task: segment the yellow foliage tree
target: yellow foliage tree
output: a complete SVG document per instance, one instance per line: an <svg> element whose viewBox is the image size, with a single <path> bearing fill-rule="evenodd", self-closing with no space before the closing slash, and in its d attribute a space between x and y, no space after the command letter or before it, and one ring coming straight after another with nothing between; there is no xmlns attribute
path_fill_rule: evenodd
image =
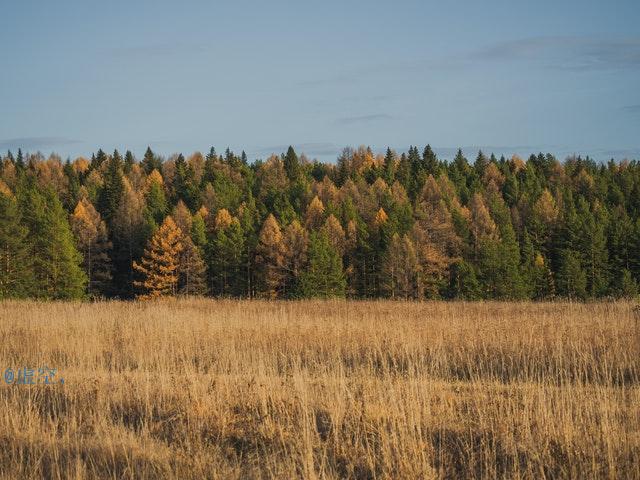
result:
<svg viewBox="0 0 640 480"><path fill-rule="evenodd" d="M346 238L345 233L338 219L332 214L330 214L321 230L324 234L325 233L328 239L331 244L341 256L345 254L345 246Z"/></svg>
<svg viewBox="0 0 640 480"><path fill-rule="evenodd" d="M382 207L380 207L376 214L374 219L374 223L375 227L379 227L385 223L386 223L388 219L388 215Z"/></svg>
<svg viewBox="0 0 640 480"><path fill-rule="evenodd" d="M134 282L135 286L142 289L145 293L139 296L140 299L151 299L166 296L173 296L177 293L179 260L183 247L181 240L182 233L171 216L167 216L163 223L150 240L140 264L133 262L134 269L143 275L144 280Z"/></svg>
<svg viewBox="0 0 640 480"><path fill-rule="evenodd" d="M70 218L70 225L76 240L77 247L83 256L83 266L88 279L87 289L90 296L105 292L106 287L111 279L111 262L108 252L113 247L109 240L105 223L98 212L87 198L82 196Z"/></svg>
<svg viewBox="0 0 640 480"><path fill-rule="evenodd" d="M321 227L323 223L324 215L325 208L323 203L318 196L315 196L309 205L307 209L305 221L305 225L307 229L311 230L315 230Z"/></svg>
<svg viewBox="0 0 640 480"><path fill-rule="evenodd" d="M262 296L269 298L277 298L281 293L284 285L286 256L284 240L279 224L273 215L269 214L262 227L260 232L258 244L256 250L256 264L261 272L262 284L259 289Z"/></svg>
<svg viewBox="0 0 640 480"><path fill-rule="evenodd" d="M233 221L233 218L227 209L223 208L217 212L214 223L215 230L223 230L230 226Z"/></svg>

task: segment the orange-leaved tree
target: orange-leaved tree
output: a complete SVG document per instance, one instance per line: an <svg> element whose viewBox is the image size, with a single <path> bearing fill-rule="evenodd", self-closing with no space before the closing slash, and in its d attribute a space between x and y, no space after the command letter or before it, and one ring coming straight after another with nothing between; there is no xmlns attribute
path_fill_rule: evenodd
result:
<svg viewBox="0 0 640 480"><path fill-rule="evenodd" d="M161 226L150 240L140 264L134 261L133 266L135 270L142 274L144 280L134 282L135 286L142 289L144 293L137 298L151 299L163 296L174 296L177 292L180 254L184 247L181 240L182 232L171 216L167 216Z"/></svg>

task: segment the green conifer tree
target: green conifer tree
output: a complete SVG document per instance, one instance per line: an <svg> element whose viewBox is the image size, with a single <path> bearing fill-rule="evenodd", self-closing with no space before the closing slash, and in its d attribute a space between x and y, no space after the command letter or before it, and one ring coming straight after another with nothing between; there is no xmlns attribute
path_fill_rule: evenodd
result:
<svg viewBox="0 0 640 480"><path fill-rule="evenodd" d="M339 254L331 244L324 233L313 232L310 237L308 253L309 264L300 277L300 296L307 298L319 298L344 297L346 290L346 282L342 264L342 260Z"/></svg>
<svg viewBox="0 0 640 480"><path fill-rule="evenodd" d="M13 298L21 298L36 293L33 289L34 284L33 269L33 257L30 255L28 229L22 225L16 201L13 197L0 192L0 299Z"/></svg>

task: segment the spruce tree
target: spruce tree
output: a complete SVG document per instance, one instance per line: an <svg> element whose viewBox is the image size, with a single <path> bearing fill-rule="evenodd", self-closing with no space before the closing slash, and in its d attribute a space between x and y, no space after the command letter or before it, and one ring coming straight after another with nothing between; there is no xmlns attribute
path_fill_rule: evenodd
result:
<svg viewBox="0 0 640 480"><path fill-rule="evenodd" d="M80 298L84 296L87 279L81 267L82 256L76 248L74 240L65 211L56 193L49 187L41 193L32 179L26 179L20 187L18 197L20 213L29 232L29 253L33 261L34 280L32 284L34 295L40 298L51 299L69 299Z"/></svg>
<svg viewBox="0 0 640 480"><path fill-rule="evenodd" d="M300 296L307 298L319 298L344 297L346 290L346 282L341 259L339 254L331 245L326 235L319 233L312 233L310 238L308 254L309 262L307 268L301 273L299 286Z"/></svg>
<svg viewBox="0 0 640 480"><path fill-rule="evenodd" d="M464 260L460 259L451 265L448 295L450 298L462 300L477 300L482 298L482 288L475 271L474 266Z"/></svg>
<svg viewBox="0 0 640 480"><path fill-rule="evenodd" d="M131 151L127 150L125 154L123 170L125 174L126 174L130 173L135 163L135 159Z"/></svg>
<svg viewBox="0 0 640 480"><path fill-rule="evenodd" d="M33 289L34 284L33 267L33 259L29 247L28 229L22 225L18 207L14 198L0 191L0 299L13 298L22 298L37 293Z"/></svg>
<svg viewBox="0 0 640 480"><path fill-rule="evenodd" d="M293 182L297 179L300 174L300 165L298 157L295 151L292 146L289 146L283 160L284 160L284 168L289 181Z"/></svg>
<svg viewBox="0 0 640 480"><path fill-rule="evenodd" d="M573 299L584 299L587 295L587 276L581 264L580 256L577 252L567 249L563 249L560 253L560 267L557 275L556 284L559 295Z"/></svg>
<svg viewBox="0 0 640 480"><path fill-rule="evenodd" d="M121 157L116 149L113 154L107 161L104 176L104 183L100 191L98 199L98 204L99 210L107 225L111 226L114 217L117 211L124 191L123 174L123 162Z"/></svg>
<svg viewBox="0 0 640 480"><path fill-rule="evenodd" d="M153 152L150 147L147 147L141 165L142 168L147 175L151 173L154 170L158 170L158 172L162 172L162 164L160 160Z"/></svg>
<svg viewBox="0 0 640 480"><path fill-rule="evenodd" d="M422 159L422 167L424 171L425 175L432 175L437 178L439 171L439 166L437 158L430 145L428 143L423 152Z"/></svg>
<svg viewBox="0 0 640 480"><path fill-rule="evenodd" d="M387 148L386 154L384 158L383 168L383 172L382 177L388 185L392 185L395 180L395 156L391 149Z"/></svg>
<svg viewBox="0 0 640 480"><path fill-rule="evenodd" d="M208 261L211 293L220 296L241 296L244 292L243 271L245 264L245 243L242 228L239 220L231 216L226 209L221 209L216 216L215 227L208 249Z"/></svg>

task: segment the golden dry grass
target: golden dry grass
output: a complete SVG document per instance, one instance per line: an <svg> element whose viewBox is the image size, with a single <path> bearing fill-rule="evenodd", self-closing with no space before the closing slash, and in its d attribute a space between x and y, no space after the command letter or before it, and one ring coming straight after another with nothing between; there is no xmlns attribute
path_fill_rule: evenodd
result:
<svg viewBox="0 0 640 480"><path fill-rule="evenodd" d="M441 478L640 478L640 322L629 303L571 304L494 303L282 302L186 300L157 303L60 303L10 302L0 303L0 368L47 365L58 368L66 383L62 386L6 386L0 376L0 478L8 478Z"/></svg>

